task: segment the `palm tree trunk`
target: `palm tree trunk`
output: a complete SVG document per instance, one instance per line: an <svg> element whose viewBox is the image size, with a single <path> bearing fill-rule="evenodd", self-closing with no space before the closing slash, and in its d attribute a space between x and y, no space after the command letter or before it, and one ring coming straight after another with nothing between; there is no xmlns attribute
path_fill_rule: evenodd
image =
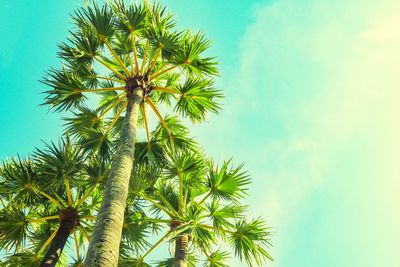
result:
<svg viewBox="0 0 400 267"><path fill-rule="evenodd" d="M54 238L51 243L51 244L40 265L40 267L51 267L55 266L58 261L61 254L69 236L71 232L74 227L71 223L70 221L61 221L60 227L59 228Z"/></svg>
<svg viewBox="0 0 400 267"><path fill-rule="evenodd" d="M187 267L188 255L188 249L189 235L185 234L181 236L175 241L175 250L174 263L174 267Z"/></svg>
<svg viewBox="0 0 400 267"><path fill-rule="evenodd" d="M89 246L85 261L85 267L116 267L118 263L119 249L124 218L124 213L128 191L129 183L134 160L134 154L136 131L137 122L140 104L143 97L143 91L136 88L130 97L120 135L120 139L112 164L110 175L107 181L104 193L102 204L98 213L94 229Z"/></svg>

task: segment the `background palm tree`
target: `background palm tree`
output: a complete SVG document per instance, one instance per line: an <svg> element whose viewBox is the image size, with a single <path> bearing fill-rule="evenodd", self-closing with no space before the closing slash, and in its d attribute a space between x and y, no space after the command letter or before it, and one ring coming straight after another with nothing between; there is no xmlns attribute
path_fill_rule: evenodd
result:
<svg viewBox="0 0 400 267"><path fill-rule="evenodd" d="M1 266L68 266L83 266L83 260L94 224L94 220L101 201L105 183L105 178L109 171L109 165L100 160L96 160L97 154L83 153L84 149L73 144L70 139L66 138L62 140L56 145L52 143L47 145L44 150L37 149L32 158L24 159L12 159L4 163L0 169L0 249L5 255ZM147 219L143 212L141 203L135 201L134 195L137 190L135 183L131 182L129 204L126 209L121 242L122 246L119 266L125 266L132 263L131 255L140 250L150 246L148 239L150 234L158 231L158 225ZM146 188L154 184L159 171L147 164L146 157L137 156L142 165L135 167L135 175L141 177L142 188Z"/></svg>
<svg viewBox="0 0 400 267"><path fill-rule="evenodd" d="M93 172L93 162L85 162L86 158L81 149L73 145L68 137L60 141L57 145L53 143L47 144L44 150L37 149L32 158L24 159L12 159L2 165L0 171L0 195L2 206L0 213L0 231L1 235L0 244L1 249L13 253L5 261L2 266L46 266L65 265L65 259L59 262L65 246L70 239L75 252L74 266L83 266L83 255L94 221L93 211L100 205L101 197L98 190L97 182L101 177L101 169L96 162L96 172ZM71 250L66 251L71 255Z"/></svg>
<svg viewBox="0 0 400 267"><path fill-rule="evenodd" d="M97 219L86 260L86 266L117 266L118 254L129 182L134 158L135 141L138 122L141 116L147 139L147 150L153 149L149 136L148 109L152 110L165 129L169 139L173 141L174 137L166 122L167 118L162 116L159 110L161 106L173 106L175 112L196 122L203 121L207 112L217 112L219 108L216 100L222 97L221 93L213 88L213 76L217 74L215 58L204 56L204 51L211 45L202 33L193 33L189 31L179 32L174 29L175 24L171 15L160 5L125 5L123 1L112 1L112 4L105 4L100 7L94 3L77 11L73 16L76 27L70 34L68 42L60 45L59 57L64 60L62 70L51 69L43 82L53 88L48 91L45 103L50 105L57 111L76 110L75 116L85 117L90 116L83 105L89 93L101 95L94 112L96 116L86 128L88 142L103 143L107 141L112 130L120 123L118 130L119 138L109 178L106 185L103 201ZM107 129L96 129L97 118L109 117ZM120 118L125 111L125 118Z"/></svg>
<svg viewBox="0 0 400 267"><path fill-rule="evenodd" d="M167 154L166 163L160 171L160 176L153 185L141 190L136 194L140 197L139 201L148 201L150 210L157 216L155 217L148 213L147 221L152 221L165 231L164 235L147 250L137 257L137 267L156 247L165 242L174 243L174 253L172 258L158 262L156 266L174 266L178 267L193 266L199 261L203 261L204 266L229 266L226 262L230 254L222 249L230 247L239 259L244 261L250 266L261 266L267 260L273 260L266 249L270 245L269 240L270 234L269 229L261 218L251 219L245 211L245 207L241 202L246 193L250 179L242 169L243 165L233 167L231 161L226 161L220 167L201 154L182 150L172 150Z"/></svg>

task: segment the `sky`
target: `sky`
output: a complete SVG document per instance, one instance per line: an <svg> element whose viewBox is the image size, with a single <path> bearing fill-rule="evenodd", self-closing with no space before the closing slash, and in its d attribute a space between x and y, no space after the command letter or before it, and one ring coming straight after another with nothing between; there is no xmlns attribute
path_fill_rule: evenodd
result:
<svg viewBox="0 0 400 267"><path fill-rule="evenodd" d="M305 0L203 1L165 0L181 28L202 29L213 42L210 53L219 56L221 73L216 86L225 92L223 111L219 115L210 117L206 123L192 127L192 132L204 146L206 151L217 159L233 157L235 162L244 162L253 179L249 197L250 210L255 217L264 216L273 231L271 253L275 261L264 265L276 267L393 267L400 266L400 255L397 250L400 237L400 217L398 207L400 200L400 156L400 131L398 116L400 112L400 2L393 0L372 1L356 0L315 1ZM39 104L44 96L39 93L47 89L38 81L49 66L59 66L56 57L56 44L64 40L71 25L68 14L84 1L43 1L1 0L0 5L0 89L0 159L19 154L26 155L43 141L56 140L61 132L60 114L54 114ZM235 262L234 266L246 266Z"/></svg>

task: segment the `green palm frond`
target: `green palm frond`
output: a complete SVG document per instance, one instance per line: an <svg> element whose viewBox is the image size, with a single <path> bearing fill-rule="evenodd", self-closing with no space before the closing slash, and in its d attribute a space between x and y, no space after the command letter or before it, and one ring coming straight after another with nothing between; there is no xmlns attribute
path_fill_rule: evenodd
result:
<svg viewBox="0 0 400 267"><path fill-rule="evenodd" d="M167 164L165 168L164 174L166 178L175 178L181 175L184 176L189 176L194 173L198 174L202 172L204 168L204 163L203 159L200 154L196 153L192 153L180 150L172 150L167 153Z"/></svg>
<svg viewBox="0 0 400 267"><path fill-rule="evenodd" d="M205 249L209 247L216 242L216 238L215 233L211 230L202 226L203 225L198 224L194 224L190 229L190 233L192 238L192 242L199 248Z"/></svg>
<svg viewBox="0 0 400 267"><path fill-rule="evenodd" d="M77 64L79 65L74 65L68 66L68 68L73 69L75 69L77 74L75 74L80 76L85 86L89 89L93 89L97 88L100 84L100 79L98 75L91 64Z"/></svg>
<svg viewBox="0 0 400 267"><path fill-rule="evenodd" d="M75 23L82 29L91 28L96 32L100 41L104 42L108 38L114 35L115 30L113 26L115 22L115 18L112 12L111 7L107 4L105 4L100 8L94 1L91 6L89 6L82 8L75 12L75 16L73 18L75 19Z"/></svg>
<svg viewBox="0 0 400 267"><path fill-rule="evenodd" d="M213 227L216 228L232 227L233 225L232 223L233 219L241 218L242 217L244 207L241 205L230 204L228 205L222 205L218 200L214 199L213 200L213 201L207 204L206 203L208 217L211 219Z"/></svg>
<svg viewBox="0 0 400 267"><path fill-rule="evenodd" d="M46 222L40 223L35 223L35 225L30 225L29 238L29 248L34 251L35 251L37 255L41 257L45 255L40 255L44 252L39 250L50 236L56 229L59 223L59 221L57 221L51 220Z"/></svg>
<svg viewBox="0 0 400 267"><path fill-rule="evenodd" d="M269 253L265 250L265 246L270 246L269 240L270 234L269 229L261 218L252 220L248 221L244 219L238 220L234 228L235 230L229 236L229 242L231 246L234 250L236 256L241 260L245 260L250 266L253 262L260 266L267 260L273 260Z"/></svg>
<svg viewBox="0 0 400 267"><path fill-rule="evenodd" d="M85 173L86 173L88 177L87 181L90 185L94 186L98 184L103 185L104 185L109 174L110 168L110 164L106 161L101 158L103 157L95 157L90 159L88 163L84 165Z"/></svg>
<svg viewBox="0 0 400 267"><path fill-rule="evenodd" d="M178 49L178 45L180 34L176 32L172 32L172 33L167 31L163 28L159 27L151 27L146 33L146 37L149 41L153 50L153 54L160 53L162 58L167 60L171 58L175 53Z"/></svg>
<svg viewBox="0 0 400 267"><path fill-rule="evenodd" d="M14 251L18 251L25 243L28 232L28 221L25 214L23 210L13 206L0 210L0 248L4 249L7 251L14 249Z"/></svg>
<svg viewBox="0 0 400 267"><path fill-rule="evenodd" d="M137 142L135 145L135 157L136 161L139 165L148 163L152 163L163 164L165 161L165 153L163 148L160 143L154 140L149 141L151 142Z"/></svg>
<svg viewBox="0 0 400 267"><path fill-rule="evenodd" d="M165 30L169 30L175 27L175 22L174 22L172 14L168 12L167 8L160 3L155 3L157 4L149 4L145 5L146 8L149 15L149 22L152 27L161 29Z"/></svg>
<svg viewBox="0 0 400 267"><path fill-rule="evenodd" d="M80 140L80 143L83 149L86 153L90 153L95 156L97 156L104 160L109 160L111 155L114 150L113 135L108 132L101 129L86 128L83 136Z"/></svg>
<svg viewBox="0 0 400 267"><path fill-rule="evenodd" d="M184 34L182 39L179 45L180 48L172 60L177 64L181 65L188 75L193 75L198 77L202 77L203 75L212 76L217 75L218 71L216 67L216 63L215 58L209 57L202 57L202 53L208 49L211 45L211 41L205 38L204 34L200 32L193 34L189 31Z"/></svg>
<svg viewBox="0 0 400 267"><path fill-rule="evenodd" d="M188 64L189 66L192 61L197 59L201 54L211 46L211 41L206 39L203 33L200 32L193 34L189 31L184 34L184 35L180 44L180 49L178 53L173 60L176 60L178 64Z"/></svg>
<svg viewBox="0 0 400 267"><path fill-rule="evenodd" d="M95 56L99 55L99 52L101 48L101 44L97 38L93 38L90 34L81 32L70 32L70 37L68 38L69 44L65 43L58 44L59 49L58 56L66 61L74 67L79 67L80 70L81 67L92 63Z"/></svg>
<svg viewBox="0 0 400 267"><path fill-rule="evenodd" d="M164 206L168 207L170 211L174 213L178 210L179 206L179 197L174 184L169 181L164 180L162 179L158 179L155 185L156 190L154 196L153 194L153 199L158 200L161 205ZM160 212L161 210L156 206L152 206L152 209L156 211L156 212Z"/></svg>
<svg viewBox="0 0 400 267"><path fill-rule="evenodd" d="M146 191L148 192L153 190L154 186L158 179L160 175L161 171L160 166L152 163L136 163L132 172L130 181L129 186L128 198L127 203L136 205L138 208L140 205L140 201L136 198L138 192L142 191Z"/></svg>
<svg viewBox="0 0 400 267"><path fill-rule="evenodd" d="M24 251L10 255L6 259L2 264L1 266L5 267L26 266L35 267L39 267L40 265L41 259L34 251L28 250L24 250Z"/></svg>
<svg viewBox="0 0 400 267"><path fill-rule="evenodd" d="M112 111L114 111L115 114L116 112L116 110L121 107L121 106L123 102L124 101L118 102L116 106L112 105L122 96L117 93L118 92L112 91L105 91L107 92L103 92L100 94L100 98L98 108L97 110L103 113L103 112L108 110L111 106L112 108L111 112ZM103 84L105 83L101 84L105 87L112 87L115 85L108 83L110 84Z"/></svg>
<svg viewBox="0 0 400 267"><path fill-rule="evenodd" d="M79 107L78 110L80 112L73 112L74 116L72 117L66 117L62 119L67 123L64 124L65 128L65 132L72 136L78 136L78 138L82 138L87 130L92 128L94 129L98 129L103 126L103 121L98 117L98 113L94 110L87 107Z"/></svg>
<svg viewBox="0 0 400 267"><path fill-rule="evenodd" d="M154 83L154 87L153 88L158 86L159 87L169 88L177 92L176 88L179 84L179 82L180 74L176 73L169 73L169 72L161 76L160 80L156 80ZM151 97L155 103L160 103L165 104L166 107L170 107L176 99L176 95L170 93L157 91L158 90L153 90L151 94Z"/></svg>
<svg viewBox="0 0 400 267"><path fill-rule="evenodd" d="M53 141L49 144L45 142L45 148L43 149L36 148L34 155L34 159L37 165L37 170L45 176L51 178L51 183L56 184L55 190L57 190L64 186L64 179L68 179L71 183L75 183L80 179L79 174L83 166L84 156L82 149L72 145L70 138L67 136L62 139L56 145Z"/></svg>
<svg viewBox="0 0 400 267"><path fill-rule="evenodd" d="M230 167L231 160L224 162L220 168L216 166L211 166L206 184L210 191L210 194L215 198L227 200L236 202L244 196L246 195L247 190L247 186L250 182L250 178L243 169L243 164L235 168Z"/></svg>
<svg viewBox="0 0 400 267"><path fill-rule="evenodd" d="M124 57L124 55L127 55L133 52L134 46L133 48L134 45L131 38L125 38L127 37L122 35L122 34L117 33L115 34L115 38L112 42L112 46L117 55L121 57ZM137 49L137 44L135 44L135 49Z"/></svg>
<svg viewBox="0 0 400 267"><path fill-rule="evenodd" d="M110 68L114 70L115 71L108 76L112 77L112 78L121 80L124 75L124 70L118 62L114 59L109 57L105 51L104 49L103 53L98 56L98 59L100 59L105 67ZM120 57L120 60L125 60L125 62L123 62L123 66L128 66L129 64L126 59ZM128 78L124 78L124 80L126 79Z"/></svg>
<svg viewBox="0 0 400 267"><path fill-rule="evenodd" d="M82 81L74 72L66 70L67 69L59 70L52 69L46 73L47 75L42 82L47 85L54 88L45 92L47 95L44 104L48 104L57 111L61 111L68 110L79 107L83 102L86 98L82 92L84 90L85 86Z"/></svg>
<svg viewBox="0 0 400 267"><path fill-rule="evenodd" d="M160 122L155 129L151 134L158 141L168 148L191 149L193 150L196 149L196 143L189 135L189 131L187 127L183 125L179 119L175 116L168 116L168 115L164 117L164 121L165 125Z"/></svg>
<svg viewBox="0 0 400 267"><path fill-rule="evenodd" d="M46 187L45 182L49 180L41 176L37 171L32 160L28 159L23 160L19 158L13 158L8 161L3 163L0 169L0 194L9 197L18 204L27 205L38 202L42 197L37 194L34 190L35 187Z"/></svg>
<svg viewBox="0 0 400 267"><path fill-rule="evenodd" d="M225 263L229 258L229 253L218 249L218 250L212 253L208 256L206 261L204 262L203 267L228 267L230 266Z"/></svg>
<svg viewBox="0 0 400 267"><path fill-rule="evenodd" d="M142 32L147 28L148 24L148 10L143 4L125 6L124 1L114 1L113 8L117 14L118 18L115 23L116 28L123 33L127 35L131 34L133 32L136 36Z"/></svg>
<svg viewBox="0 0 400 267"><path fill-rule="evenodd" d="M174 258L169 258L162 261L159 261L155 263L156 265L156 267L174 267L175 265ZM189 255L188 258L188 267L195 267L198 260L195 255Z"/></svg>
<svg viewBox="0 0 400 267"><path fill-rule="evenodd" d="M184 84L178 86L177 90L179 94L178 100L174 109L178 112L183 116L189 117L192 121L197 122L204 121L206 113L209 112L218 113L220 108L217 101L223 97L220 91L212 88L213 84L211 80L198 79L188 78Z"/></svg>
<svg viewBox="0 0 400 267"><path fill-rule="evenodd" d="M120 255L120 257L118 263L118 267L133 267L131 266L140 267L150 267L152 266L146 263L147 262L142 262L142 261L127 254L128 255Z"/></svg>
<svg viewBox="0 0 400 267"><path fill-rule="evenodd" d="M148 240L149 236L151 232L151 229L149 229L149 223L146 216L143 212L132 212L127 210L123 227L122 236L122 241L126 242L130 249L131 253L135 252L138 253L147 249L152 245Z"/></svg>

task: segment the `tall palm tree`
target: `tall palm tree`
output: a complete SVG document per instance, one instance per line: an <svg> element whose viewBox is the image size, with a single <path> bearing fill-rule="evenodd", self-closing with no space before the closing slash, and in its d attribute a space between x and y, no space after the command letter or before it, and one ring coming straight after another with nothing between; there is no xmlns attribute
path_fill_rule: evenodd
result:
<svg viewBox="0 0 400 267"><path fill-rule="evenodd" d="M171 132L159 109L173 105L175 112L196 122L204 121L207 112L218 112L219 107L216 101L222 97L221 93L213 88L213 78L217 73L215 58L203 55L211 43L200 33L193 33L189 31L179 32L174 29L175 25L173 18L162 5L140 4L127 5L122 1L113 1L100 7L94 3L78 10L73 16L76 28L71 32L67 42L60 45L59 57L64 61L61 70L51 69L43 82L53 88L47 92L46 103L58 111L75 110L82 107L89 94L96 94L101 96L96 109L100 117L109 117L109 126L100 134L91 134L93 138L105 140L118 122L119 118L125 113L121 126L118 131L119 141L113 158L111 171L108 180L85 262L86 266L117 266L119 245L121 237L129 180L134 160L135 141L139 117L142 118L147 138L147 145L150 149L148 110L152 110L167 132ZM170 133L169 138L174 139Z"/></svg>
<svg viewBox="0 0 400 267"><path fill-rule="evenodd" d="M75 255L74 266L83 266L83 255L94 221L94 211L100 205L101 197L98 191L97 181L101 179L102 173L101 164L85 163L85 157L81 150L75 146L67 138L60 141L58 145L54 144L47 144L44 150L37 149L32 159L12 159L2 165L0 169L0 197L1 201L0 220L0 248L6 252L14 252L4 261L2 266L61 266L65 266L65 260L60 260L72 251L63 252L68 240L72 239Z"/></svg>
<svg viewBox="0 0 400 267"><path fill-rule="evenodd" d="M158 262L158 266L169 266L180 267L193 266L200 260L204 261L204 266L216 267L229 266L226 261L229 257L230 253L222 250L226 247L230 247L238 258L245 261L249 266L261 266L267 260L273 260L266 249L270 246L269 240L270 234L269 229L261 218L251 219L245 211L245 207L241 202L246 193L250 178L243 170L243 164L235 168L230 161L226 161L220 167L211 161L205 159L202 154L180 150L168 152L167 162L154 185L141 190L137 193L140 199L148 202L151 210L157 214L156 219L148 215L148 221L152 220L165 230L165 234L152 246L138 257L136 267L156 248L164 242L173 242L175 247L173 258Z"/></svg>

